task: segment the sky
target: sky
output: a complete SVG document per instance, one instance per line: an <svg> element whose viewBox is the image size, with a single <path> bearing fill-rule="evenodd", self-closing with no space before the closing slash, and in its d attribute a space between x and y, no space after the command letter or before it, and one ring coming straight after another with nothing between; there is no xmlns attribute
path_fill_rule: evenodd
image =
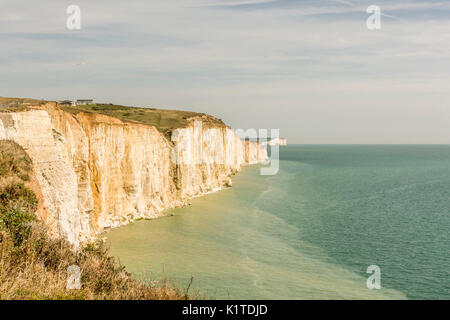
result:
<svg viewBox="0 0 450 320"><path fill-rule="evenodd" d="M87 98L100 102L206 112L222 119L234 128L277 129L290 143L361 144L450 144L450 1L386 0L188 0L42 0L36 1L0 0L0 96L42 98L51 100ZM66 29L67 7L74 4L81 8L81 30ZM379 5L382 14L380 30L369 30L366 25L369 5Z"/></svg>

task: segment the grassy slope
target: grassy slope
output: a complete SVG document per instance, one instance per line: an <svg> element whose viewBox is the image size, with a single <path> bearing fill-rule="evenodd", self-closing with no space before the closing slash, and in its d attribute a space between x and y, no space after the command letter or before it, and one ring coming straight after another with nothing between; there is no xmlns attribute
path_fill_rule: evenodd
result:
<svg viewBox="0 0 450 320"><path fill-rule="evenodd" d="M154 126L161 132L167 136L169 136L172 131L177 128L185 127L188 123L188 118L202 116L203 126L211 125L225 127L225 125L221 120L205 114L187 111L171 110L165 109L143 108L131 107L118 105L106 104L90 104L92 105L68 106L62 106L61 108L66 111L73 113L84 112L90 112L103 114L118 118L124 121L141 123L144 124Z"/></svg>
<svg viewBox="0 0 450 320"><path fill-rule="evenodd" d="M215 126L222 127L226 126L222 120L206 114L188 111L148 108L142 108L109 104L89 104L91 105L69 106L59 106L64 110L75 114L81 112L94 113L98 113L118 118L124 121L144 124L154 126L161 132L168 137L174 129L187 126L189 118L196 117L202 117L203 127ZM25 98L14 98L0 97L0 112L21 111L32 105L40 105L48 101Z"/></svg>
<svg viewBox="0 0 450 320"><path fill-rule="evenodd" d="M20 98L4 97L0 97L0 112L5 111L14 111L25 110L27 106L34 105L40 105L46 102L45 100L40 100L28 98Z"/></svg>
<svg viewBox="0 0 450 320"><path fill-rule="evenodd" d="M91 244L84 247L78 252L73 252L70 246L65 240L49 238L45 227L42 222L37 221L35 214L37 203L36 195L27 186L32 169L31 160L23 149L12 141L0 140L0 299L190 299L187 290L183 292L169 285L164 281L151 285L147 282L132 279L128 273L109 256L107 251L101 243ZM81 290L68 290L66 286L68 277L67 268L72 265L78 265L81 269Z"/></svg>

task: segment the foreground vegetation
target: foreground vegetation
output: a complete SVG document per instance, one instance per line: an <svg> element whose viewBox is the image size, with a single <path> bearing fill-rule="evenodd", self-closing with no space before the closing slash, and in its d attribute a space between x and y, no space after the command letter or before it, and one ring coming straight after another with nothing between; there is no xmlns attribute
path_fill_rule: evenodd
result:
<svg viewBox="0 0 450 320"><path fill-rule="evenodd" d="M23 149L18 145L10 141L0 140L0 299L189 299L188 290L180 290L164 281L153 286L148 282L131 278L129 273L110 256L102 243L89 244L75 253L65 240L50 238L43 223L37 220L35 213L38 201L33 191L27 187L32 171L32 161ZM67 269L73 265L79 266L81 273L81 289L67 289L68 274Z"/></svg>

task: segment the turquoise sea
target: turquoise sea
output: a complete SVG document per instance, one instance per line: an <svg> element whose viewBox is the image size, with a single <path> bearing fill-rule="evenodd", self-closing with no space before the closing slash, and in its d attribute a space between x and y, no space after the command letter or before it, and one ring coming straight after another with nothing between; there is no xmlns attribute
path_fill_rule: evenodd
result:
<svg viewBox="0 0 450 320"><path fill-rule="evenodd" d="M106 234L112 253L136 276L157 279L164 277L185 288L193 275L192 290L198 290L209 298L244 299L450 299L450 146L350 145L294 145L280 148L280 172L273 176L259 176L259 166L247 167L234 177L232 188L191 200L191 206L167 211L170 216L154 220L139 221L112 231ZM367 268L370 264L381 267L381 290L370 290L366 288Z"/></svg>

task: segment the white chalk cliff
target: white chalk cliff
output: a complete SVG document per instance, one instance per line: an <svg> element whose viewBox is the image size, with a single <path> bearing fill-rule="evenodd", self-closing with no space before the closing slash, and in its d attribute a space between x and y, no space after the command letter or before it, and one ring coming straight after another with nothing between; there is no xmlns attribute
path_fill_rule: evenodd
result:
<svg viewBox="0 0 450 320"><path fill-rule="evenodd" d="M10 139L21 145L33 160L35 190L40 202L38 216L48 225L52 235L64 237L77 247L80 243L94 239L96 235L106 229L126 224L138 218L153 218L164 214L163 210L183 205L192 197L218 190L224 186L231 185L231 175L240 170L243 165L256 163L267 160L267 150L255 142L240 140L230 127L212 127L202 128L197 125L201 119L192 119L187 126L174 130L170 141L153 126L122 121L105 115L81 112L74 114L61 110L55 102L22 111L0 113L0 139Z"/></svg>

